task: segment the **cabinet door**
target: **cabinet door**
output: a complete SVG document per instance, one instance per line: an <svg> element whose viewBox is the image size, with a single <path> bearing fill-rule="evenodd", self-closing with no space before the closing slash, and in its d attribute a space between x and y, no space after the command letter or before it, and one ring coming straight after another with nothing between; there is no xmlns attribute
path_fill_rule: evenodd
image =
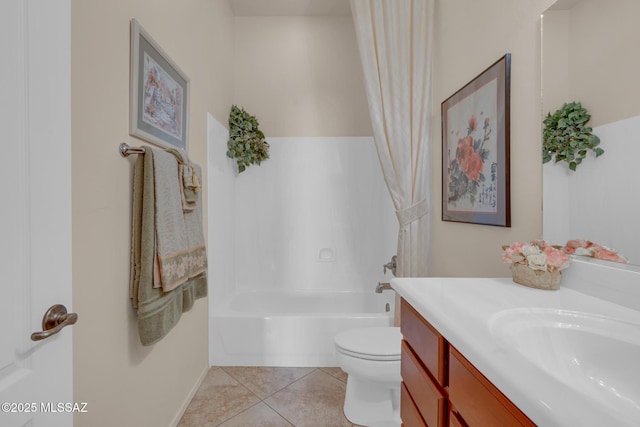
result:
<svg viewBox="0 0 640 427"><path fill-rule="evenodd" d="M446 396L436 382L422 366L418 358L406 341L402 341L401 366L401 373L403 380L421 415L428 426L433 427L444 426L445 422L447 406L447 401Z"/></svg>
<svg viewBox="0 0 640 427"><path fill-rule="evenodd" d="M402 383L401 388L401 404L400 411L401 415L402 423L404 427L427 427L418 410L413 400L404 383Z"/></svg>
<svg viewBox="0 0 640 427"><path fill-rule="evenodd" d="M414 351L419 355L422 362L442 387L447 387L447 351L448 345L446 340L408 303L402 298L401 313L401 331L405 340L409 342Z"/></svg>
<svg viewBox="0 0 640 427"><path fill-rule="evenodd" d="M451 345L449 351L449 399L468 426L476 427L485 427L536 426L524 414L468 361Z"/></svg>

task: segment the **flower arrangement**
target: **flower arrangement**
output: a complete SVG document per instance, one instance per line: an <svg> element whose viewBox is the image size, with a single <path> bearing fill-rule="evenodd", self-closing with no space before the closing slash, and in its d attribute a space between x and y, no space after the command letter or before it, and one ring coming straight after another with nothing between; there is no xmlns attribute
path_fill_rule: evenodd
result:
<svg viewBox="0 0 640 427"><path fill-rule="evenodd" d="M527 265L531 270L549 271L562 270L568 267L569 263L569 259L566 253L553 247L543 240L534 240L529 243L524 243L516 242L504 249L502 260L507 263L517 263Z"/></svg>
<svg viewBox="0 0 640 427"><path fill-rule="evenodd" d="M503 246L504 251L502 258L503 262L510 264L514 282L535 288L552 290L559 289L561 275L561 271L569 266L569 256L563 251L555 248L543 240L534 240L528 243L516 242L509 246Z"/></svg>
<svg viewBox="0 0 640 427"><path fill-rule="evenodd" d="M572 240L569 240L562 249L564 253L591 257L604 260L623 263L628 263L628 259L622 255L611 249L588 240L576 239Z"/></svg>

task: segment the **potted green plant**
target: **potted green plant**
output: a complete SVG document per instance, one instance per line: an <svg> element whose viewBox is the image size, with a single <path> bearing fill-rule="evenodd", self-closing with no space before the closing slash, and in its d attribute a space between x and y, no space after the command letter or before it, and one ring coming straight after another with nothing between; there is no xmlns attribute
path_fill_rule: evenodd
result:
<svg viewBox="0 0 640 427"><path fill-rule="evenodd" d="M586 125L591 117L579 101L565 104L553 114L549 113L543 122L544 126L543 137L543 163L548 163L555 155L555 162L566 161L570 170L575 171L577 167L587 155L588 150L592 150L598 158L605 151L599 147L600 138L592 133L592 128Z"/></svg>
<svg viewBox="0 0 640 427"><path fill-rule="evenodd" d="M239 173L243 172L247 167L253 164L261 165L261 162L269 158L269 145L265 139L265 136L259 128L259 123L255 116L249 114L242 108L233 105L230 112L229 119L229 135L227 156L236 160Z"/></svg>

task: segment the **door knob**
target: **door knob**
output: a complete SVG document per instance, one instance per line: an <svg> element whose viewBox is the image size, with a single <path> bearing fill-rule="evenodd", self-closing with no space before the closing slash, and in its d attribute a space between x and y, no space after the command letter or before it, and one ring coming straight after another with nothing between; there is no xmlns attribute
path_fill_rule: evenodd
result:
<svg viewBox="0 0 640 427"><path fill-rule="evenodd" d="M38 341L49 337L58 333L63 327L75 324L79 316L75 313L67 313L67 310L65 306L60 304L56 304L49 308L45 314L42 321L42 327L43 331L32 333L31 340Z"/></svg>

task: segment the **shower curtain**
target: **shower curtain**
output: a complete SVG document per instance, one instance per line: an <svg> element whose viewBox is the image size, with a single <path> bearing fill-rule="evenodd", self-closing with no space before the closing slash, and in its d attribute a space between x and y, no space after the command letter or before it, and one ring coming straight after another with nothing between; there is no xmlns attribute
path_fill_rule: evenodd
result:
<svg viewBox="0 0 640 427"><path fill-rule="evenodd" d="M434 0L350 0L364 75L370 113L378 155L387 186L395 206L400 228L398 240L396 277L423 277L427 275L429 263L429 199L430 187L429 150L431 90L431 64Z"/></svg>

